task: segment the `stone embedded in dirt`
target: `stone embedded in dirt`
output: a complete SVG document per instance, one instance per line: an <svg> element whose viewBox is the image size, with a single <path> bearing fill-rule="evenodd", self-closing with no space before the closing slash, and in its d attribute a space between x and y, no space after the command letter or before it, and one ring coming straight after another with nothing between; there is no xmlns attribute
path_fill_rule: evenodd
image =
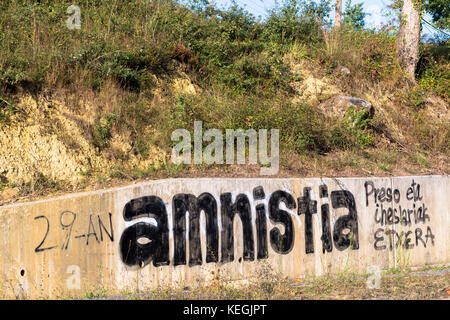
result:
<svg viewBox="0 0 450 320"><path fill-rule="evenodd" d="M356 111L359 111L365 109L369 110L369 117L372 117L374 114L374 108L371 103L365 100L358 98L354 97L344 96L338 95L331 98L318 105L318 108L322 110L324 114L330 117L337 117L341 119L345 117L348 107L352 105L356 107Z"/></svg>
<svg viewBox="0 0 450 320"><path fill-rule="evenodd" d="M351 73L349 69L346 67L341 67L340 70L341 73L350 74Z"/></svg>

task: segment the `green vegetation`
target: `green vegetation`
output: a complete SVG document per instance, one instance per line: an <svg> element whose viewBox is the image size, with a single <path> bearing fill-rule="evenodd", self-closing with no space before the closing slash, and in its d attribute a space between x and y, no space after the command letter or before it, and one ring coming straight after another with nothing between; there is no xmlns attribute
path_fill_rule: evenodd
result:
<svg viewBox="0 0 450 320"><path fill-rule="evenodd" d="M10 121L10 116L17 112L17 108L15 107L13 102L12 100L8 98L4 98L0 97L0 124L8 124Z"/></svg>
<svg viewBox="0 0 450 320"><path fill-rule="evenodd" d="M345 4L345 7L343 15L344 15L344 24L351 26L357 29L363 29L365 24L365 20L366 14L363 10L363 3L358 3L354 5L351 4L351 0L347 0Z"/></svg>
<svg viewBox="0 0 450 320"><path fill-rule="evenodd" d="M116 120L117 116L115 113L107 115L104 119L100 119L95 122L94 131L93 141L94 145L101 149L106 147L108 144L108 140L111 136L111 128L113 124L113 121Z"/></svg>
<svg viewBox="0 0 450 320"><path fill-rule="evenodd" d="M448 41L443 41L441 40L435 43L428 43L423 45L421 57L419 61L417 70L418 80L421 89L428 93L433 93L439 96L446 101L450 101L449 93L450 95L450 71L449 56L450 50Z"/></svg>

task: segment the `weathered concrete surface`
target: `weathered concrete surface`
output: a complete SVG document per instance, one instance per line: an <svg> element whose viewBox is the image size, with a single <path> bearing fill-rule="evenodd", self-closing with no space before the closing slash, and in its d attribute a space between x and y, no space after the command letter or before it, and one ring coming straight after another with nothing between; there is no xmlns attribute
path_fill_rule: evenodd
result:
<svg viewBox="0 0 450 320"><path fill-rule="evenodd" d="M0 275L1 293L4 298L26 297L33 298L81 295L100 287L116 292L155 287L159 285L193 285L214 279L217 275L226 279L243 279L258 275L261 265L268 263L276 271L293 278L347 270L366 272L369 265L384 268L406 265L414 266L450 262L449 213L450 191L449 176L384 178L238 179L207 178L197 179L173 179L147 182L120 188L69 195L53 199L0 207L0 240L3 246L0 252L1 271ZM237 212L231 225L234 232L234 243L227 232L226 212ZM214 212L217 212L217 224L211 223ZM199 211L199 221L194 218ZM383 211L386 219L381 221ZM402 222L401 211L406 222ZM204 208L210 211L206 216Z"/></svg>

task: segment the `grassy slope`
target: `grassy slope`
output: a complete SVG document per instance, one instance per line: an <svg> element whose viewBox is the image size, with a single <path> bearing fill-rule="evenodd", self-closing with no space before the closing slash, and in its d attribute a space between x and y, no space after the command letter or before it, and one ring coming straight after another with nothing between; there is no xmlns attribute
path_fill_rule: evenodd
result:
<svg viewBox="0 0 450 320"><path fill-rule="evenodd" d="M207 10L191 10L170 1L80 1L83 28L71 31L65 26L67 4L49 0L40 2L22 1L0 3L0 132L6 138L36 125L40 134L30 136L38 142L52 136L59 147L55 155L68 154L60 161L74 163L73 168L44 170L46 161L41 157L31 166L22 154L26 152L26 145L2 146L1 156L16 152L15 157L0 169L0 197L7 201L19 197L34 197L43 193L102 187L142 179L183 176L259 176L259 166L223 165L177 166L170 163L171 133L176 128L186 128L192 132L194 120L202 120L205 128L280 129L280 176L337 176L434 174L449 174L449 78L448 43L423 45L417 77L418 86L411 86L406 82L395 56L395 38L388 29L378 32L344 29L339 33L323 30L306 14L293 15L293 8L287 6L275 12L263 23L236 7L211 17ZM345 119L331 116L317 107L336 94L355 96L369 101L375 106L375 117L367 119L364 110L349 110ZM22 175L13 175L14 165L22 167ZM340 72L342 67L349 68L350 74Z"/></svg>

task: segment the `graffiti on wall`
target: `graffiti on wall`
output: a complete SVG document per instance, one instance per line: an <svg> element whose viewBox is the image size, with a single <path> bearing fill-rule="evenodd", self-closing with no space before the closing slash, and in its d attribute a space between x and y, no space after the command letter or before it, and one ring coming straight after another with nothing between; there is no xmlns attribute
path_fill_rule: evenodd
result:
<svg viewBox="0 0 450 320"><path fill-rule="evenodd" d="M182 265L195 266L204 263L227 263L235 261L235 220L239 219L241 223L242 247L239 262L267 259L269 255L269 246L275 254L288 255L294 247L295 235L294 221L303 217L304 227L301 232L306 255L317 252L328 253L334 251L359 250L359 236L358 215L362 213L373 215L375 225L371 241L375 250L393 250L400 246L406 249L434 246L435 236L429 224L431 219L428 206L423 199L423 191L420 184L413 181L405 190L375 183L367 179L361 192L360 213L353 193L343 189L329 191L327 184L320 184L314 192L311 187L305 187L297 198L287 191L279 190L267 194L262 186L254 187L250 193L235 194L224 192L217 196L204 192L197 196L189 193L174 194L169 203L156 195L144 196L130 200L124 206L121 217L125 223L118 245L121 260L127 266L141 268L151 263L156 267L170 265L177 266ZM80 241L87 246L91 243L114 242L113 218L111 213L82 215L66 210L57 215L58 222L52 221L44 215L34 217L35 223L41 223L45 233L35 248L36 253L54 249L67 250L73 241ZM169 249L169 241L172 241L172 256ZM53 237L48 236L57 232Z"/></svg>
<svg viewBox="0 0 450 320"><path fill-rule="evenodd" d="M267 206L263 203L256 204L254 209L256 213L254 221L256 231L254 235L251 203L249 197L242 193L237 195L233 202L231 193L221 193L218 200L212 194L205 192L198 196L182 193L174 195L172 199L173 237L173 265L201 265L203 260L200 232L200 212L204 212L206 219L206 263L219 262L219 232L220 230L220 263L234 262L234 237L233 222L237 215L242 223L243 247L242 260L250 261L268 258L268 245L278 254L288 254L294 246L294 227L291 214L279 206L283 203L287 209L295 210L298 216L304 215L305 225L305 249L307 254L313 253L315 249L312 219L313 215L320 215L322 230L322 251L331 252L335 248L341 251L350 247L355 250L359 248L357 213L354 195L349 190L336 190L329 194L327 185L320 185L319 190L319 198L331 198L331 205L333 209L345 208L347 212L336 220L332 229L330 221L330 205L324 202L319 209L316 200L311 199L311 188L305 187L302 195L295 200L290 193L280 190L275 191L269 196ZM154 218L156 224L140 221L128 226L123 232L120 239L120 252L122 260L126 265L143 267L151 262L156 266L169 265L171 261L169 255L169 223L166 205L162 199L156 196L144 196L127 202L123 211L123 219L128 222L145 217ZM264 189L259 186L253 189L252 196L254 201L266 199ZM266 215L275 226L268 230ZM188 236L189 257L186 257L186 240ZM218 216L220 210L221 228L219 229ZM187 236L186 219L188 219L189 233ZM284 232L282 233L278 224L283 226Z"/></svg>
<svg viewBox="0 0 450 320"><path fill-rule="evenodd" d="M108 239L112 242L114 239L114 234L112 220L112 214L108 213L107 218L102 218L100 214L95 215L91 214L87 216L82 216L83 219L88 219L87 225L87 229L80 232L75 232L78 228L75 227L79 219L77 213L71 211L65 210L58 215L58 221L55 226L46 215L42 215L34 217L34 220L41 221L45 225L44 229L46 230L40 243L36 247L34 251L39 252L60 248L62 250L68 250L70 242L76 240L82 240L87 247L91 238L91 244L94 240L98 243ZM54 230L55 229L61 229L63 236L60 241L51 243L48 241L49 235L53 232L59 232ZM109 223L104 222L107 219ZM82 223L82 225L86 225L86 223Z"/></svg>
<svg viewBox="0 0 450 320"><path fill-rule="evenodd" d="M434 246L435 238L430 226L425 225L430 222L429 209L423 200L423 192L420 185L412 180L411 185L402 193L399 189L383 186L377 188L372 181L366 181L364 185L365 191L365 205L375 204L374 220L379 227L374 234L374 248L377 250L392 250L400 246L406 249L411 249L422 245L425 249L430 244ZM409 227L406 231L397 231L393 228L397 225Z"/></svg>

